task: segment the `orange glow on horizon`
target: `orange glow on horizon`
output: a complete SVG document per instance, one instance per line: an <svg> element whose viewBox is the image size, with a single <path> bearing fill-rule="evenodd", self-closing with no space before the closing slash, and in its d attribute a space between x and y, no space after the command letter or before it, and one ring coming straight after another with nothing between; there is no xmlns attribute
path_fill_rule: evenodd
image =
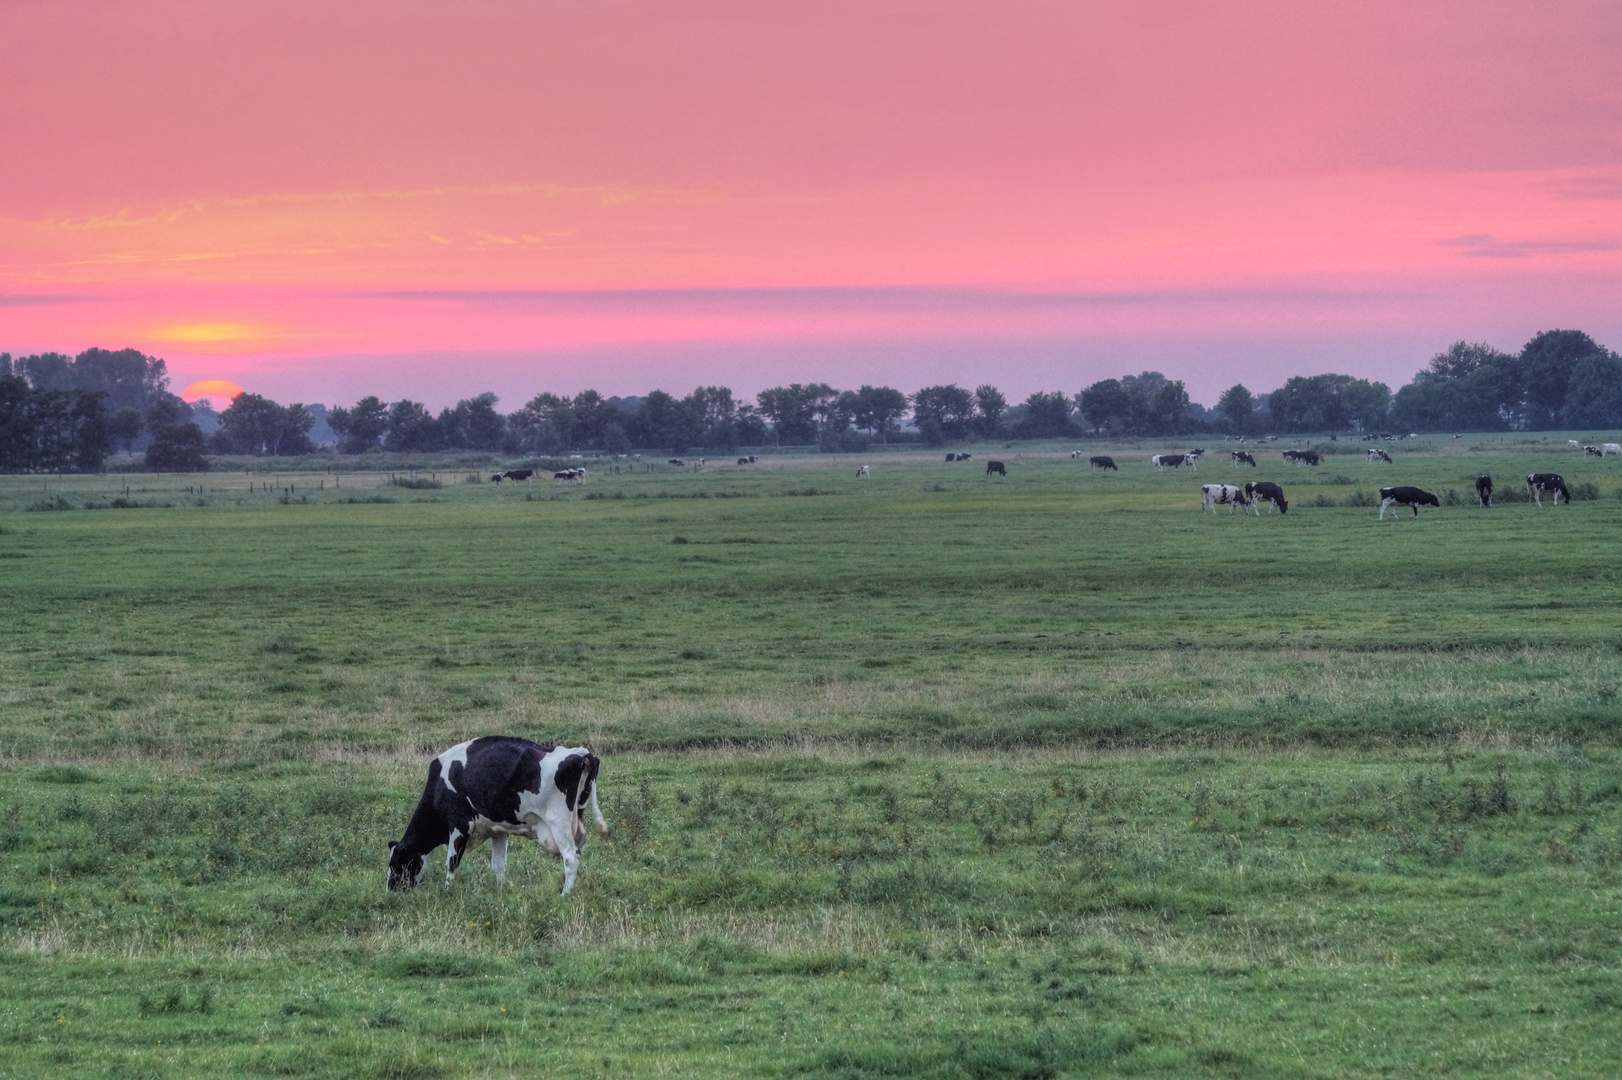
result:
<svg viewBox="0 0 1622 1080"><path fill-rule="evenodd" d="M179 395L183 401L194 403L200 399L222 397L230 400L244 392L243 388L230 380L222 379L206 379L191 383Z"/></svg>

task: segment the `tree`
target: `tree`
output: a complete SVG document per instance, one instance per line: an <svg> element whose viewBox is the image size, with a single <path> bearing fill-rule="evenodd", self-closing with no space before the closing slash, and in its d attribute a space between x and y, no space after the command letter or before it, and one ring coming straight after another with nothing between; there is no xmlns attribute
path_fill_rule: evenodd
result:
<svg viewBox="0 0 1622 1080"><path fill-rule="evenodd" d="M876 387L864 384L855 394L856 401L853 413L854 424L880 439L882 445L887 444L888 437L897 422L907 413L907 397L902 391L888 387Z"/></svg>
<svg viewBox="0 0 1622 1080"><path fill-rule="evenodd" d="M1388 421L1391 396L1389 388L1383 383L1360 379L1354 379L1340 387L1339 394L1344 414L1360 431L1374 431L1383 428Z"/></svg>
<svg viewBox="0 0 1622 1080"><path fill-rule="evenodd" d="M985 438L990 439L998 437L1005 416L1008 410L1006 398L996 387L990 384L982 384L974 390L976 414L974 420L975 432Z"/></svg>
<svg viewBox="0 0 1622 1080"><path fill-rule="evenodd" d="M948 384L922 388L913 394L913 412L915 423L928 441L937 442L947 439L960 439L966 435L974 418L974 398L971 392L954 384Z"/></svg>
<svg viewBox="0 0 1622 1080"><path fill-rule="evenodd" d="M1424 375L1430 379L1440 381L1463 378L1478 369L1484 364L1494 364L1502 367L1506 361L1514 360L1512 356L1500 352L1484 342L1469 343L1461 339L1453 343L1446 351L1434 355Z"/></svg>
<svg viewBox="0 0 1622 1080"><path fill-rule="evenodd" d="M439 433L443 446L454 449L466 449L491 452L501 450L507 434L505 419L494 410L499 398L492 392L486 392L473 398L460 400L455 407L442 410L438 418Z"/></svg>
<svg viewBox="0 0 1622 1080"><path fill-rule="evenodd" d="M384 442L385 449L392 452L426 452L437 448L440 444L439 426L424 405L407 399L403 399L390 407L388 432Z"/></svg>
<svg viewBox="0 0 1622 1080"><path fill-rule="evenodd" d="M1612 352L1599 351L1576 362L1571 371L1566 401L1560 416L1562 425L1569 428L1607 428L1622 427L1622 359Z"/></svg>
<svg viewBox="0 0 1622 1080"><path fill-rule="evenodd" d="M300 402L284 408L261 394L242 393L234 399L231 406L220 415L221 427L210 440L217 453L258 456L296 456L313 451L308 433L315 420Z"/></svg>
<svg viewBox="0 0 1622 1080"><path fill-rule="evenodd" d="M1019 431L1025 438L1049 438L1062 437L1071 434L1072 403L1068 395L1061 392L1046 393L1034 392L1023 403Z"/></svg>
<svg viewBox="0 0 1622 1080"><path fill-rule="evenodd" d="M618 429L620 436L626 439L624 427L624 414L595 390L586 390L576 395L570 403L571 417L574 444L581 447L622 453L609 445L610 428Z"/></svg>
<svg viewBox="0 0 1622 1080"><path fill-rule="evenodd" d="M706 448L733 449L738 443L736 427L737 405L729 388L716 386L702 387L697 388L682 401L683 408L691 418L697 444Z"/></svg>
<svg viewBox="0 0 1622 1080"><path fill-rule="evenodd" d="M757 396L758 411L771 420L777 444L801 445L820 442L821 423L833 412L838 397L837 392L826 383L796 384L785 387L777 387L762 391Z"/></svg>
<svg viewBox="0 0 1622 1080"><path fill-rule="evenodd" d="M108 430L115 446L127 452L131 451L134 443L141 435L144 429L144 423L141 411L133 407L127 406L121 408L109 419Z"/></svg>
<svg viewBox="0 0 1622 1080"><path fill-rule="evenodd" d="M1190 406L1190 399L1182 380L1165 380L1155 390L1148 403L1145 431L1152 433L1181 434L1186 425L1186 414Z"/></svg>
<svg viewBox="0 0 1622 1080"><path fill-rule="evenodd" d="M697 442L697 419L687 407L672 395L661 390L654 390L644 398L635 418L641 445L668 449L672 453L681 454Z"/></svg>
<svg viewBox="0 0 1622 1080"><path fill-rule="evenodd" d="M1119 435L1132 427L1132 397L1119 379L1107 379L1095 383L1083 390L1078 396L1078 408L1084 419L1095 432L1110 431Z"/></svg>
<svg viewBox="0 0 1622 1080"><path fill-rule="evenodd" d="M204 454L205 440L200 428L194 423L164 424L154 431L152 441L145 453L146 469L156 472L202 472L208 469L208 461Z"/></svg>
<svg viewBox="0 0 1622 1080"><path fill-rule="evenodd" d="M339 437L339 452L347 454L360 454L381 444L388 431L389 406L375 396L361 398L350 410L334 406L328 413L328 424Z"/></svg>
<svg viewBox="0 0 1622 1080"><path fill-rule="evenodd" d="M1556 426L1566 401L1572 372L1578 361L1604 351L1589 335L1580 331L1555 330L1539 333L1528 342L1521 352L1518 365L1527 426L1533 429L1546 429Z"/></svg>
<svg viewBox="0 0 1622 1080"><path fill-rule="evenodd" d="M1257 403L1253 394L1242 384L1236 384L1223 392L1214 410L1225 422L1230 432L1236 434L1252 434Z"/></svg>
<svg viewBox="0 0 1622 1080"><path fill-rule="evenodd" d="M508 418L508 427L515 440L518 449L525 452L555 455L568 451L576 427L574 410L570 400L550 393L541 393Z"/></svg>

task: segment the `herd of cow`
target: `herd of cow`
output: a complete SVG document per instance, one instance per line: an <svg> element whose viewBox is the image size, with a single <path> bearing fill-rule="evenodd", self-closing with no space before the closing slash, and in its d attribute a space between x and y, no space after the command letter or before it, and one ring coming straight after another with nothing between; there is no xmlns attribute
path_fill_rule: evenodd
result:
<svg viewBox="0 0 1622 1080"><path fill-rule="evenodd" d="M517 469L494 474L490 478L491 482L498 483L508 480L516 482L521 481L531 481L537 473L531 469ZM558 482L572 482L578 484L584 484L587 476L587 470L583 467L576 467L554 472L553 479Z"/></svg>
<svg viewBox="0 0 1622 1080"><path fill-rule="evenodd" d="M1260 516L1259 503L1267 502L1281 513L1287 513L1287 504L1279 485L1266 482L1247 482L1242 486L1223 484L1202 485L1201 513L1208 509L1214 514L1218 505L1229 505L1230 516L1235 509L1250 510ZM1388 509L1408 508L1416 518L1421 506L1441 507L1438 495L1410 486L1394 486L1379 489L1380 521ZM1553 473L1531 473L1526 478L1528 496L1541 508L1541 496L1549 495L1557 506L1560 501L1571 502L1571 494L1561 475ZM1494 486L1491 476L1483 473L1474 483L1481 507L1491 508Z"/></svg>

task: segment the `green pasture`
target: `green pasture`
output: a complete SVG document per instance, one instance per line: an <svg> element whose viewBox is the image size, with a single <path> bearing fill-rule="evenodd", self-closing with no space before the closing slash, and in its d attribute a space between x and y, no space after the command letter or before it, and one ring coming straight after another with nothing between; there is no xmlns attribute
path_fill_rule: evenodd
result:
<svg viewBox="0 0 1622 1080"><path fill-rule="evenodd" d="M834 457L764 455L756 466L591 460L586 485L488 483L499 462L379 460L371 471L307 461L207 474L0 477L0 1076L568 1076L1615 1075L1622 1063L1622 628L1617 621L1622 459L1590 459L1539 433L1385 443L1396 463L1367 464L1362 442L1320 443L1317 469L1279 462L1283 442L1255 448L1261 468L1232 467L1219 441L1196 472L1152 470L1149 444L1106 447L1122 470L1093 472L1060 447L976 447L965 464L921 452ZM432 751L485 731L589 743L605 757L601 796L614 834L588 844L576 893L557 898L558 865L525 846L499 890L476 852L451 888L384 891L385 842L404 828ZM1254 479L1285 486L1288 515L1200 514L1199 484ZM1442 494L1442 508L1378 522L1375 488L1410 483ZM1542 510L1524 501L1525 472L1561 471L1579 500ZM1500 505L1475 506L1474 478L1493 474Z"/></svg>

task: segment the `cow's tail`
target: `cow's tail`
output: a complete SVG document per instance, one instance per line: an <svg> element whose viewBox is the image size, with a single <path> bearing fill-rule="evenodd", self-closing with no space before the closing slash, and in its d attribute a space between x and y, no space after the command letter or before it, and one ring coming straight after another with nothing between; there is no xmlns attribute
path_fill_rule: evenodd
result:
<svg viewBox="0 0 1622 1080"><path fill-rule="evenodd" d="M590 801L596 827L600 835L606 838L609 834L609 828L600 811L597 798L597 785L594 781L591 792Z"/></svg>

